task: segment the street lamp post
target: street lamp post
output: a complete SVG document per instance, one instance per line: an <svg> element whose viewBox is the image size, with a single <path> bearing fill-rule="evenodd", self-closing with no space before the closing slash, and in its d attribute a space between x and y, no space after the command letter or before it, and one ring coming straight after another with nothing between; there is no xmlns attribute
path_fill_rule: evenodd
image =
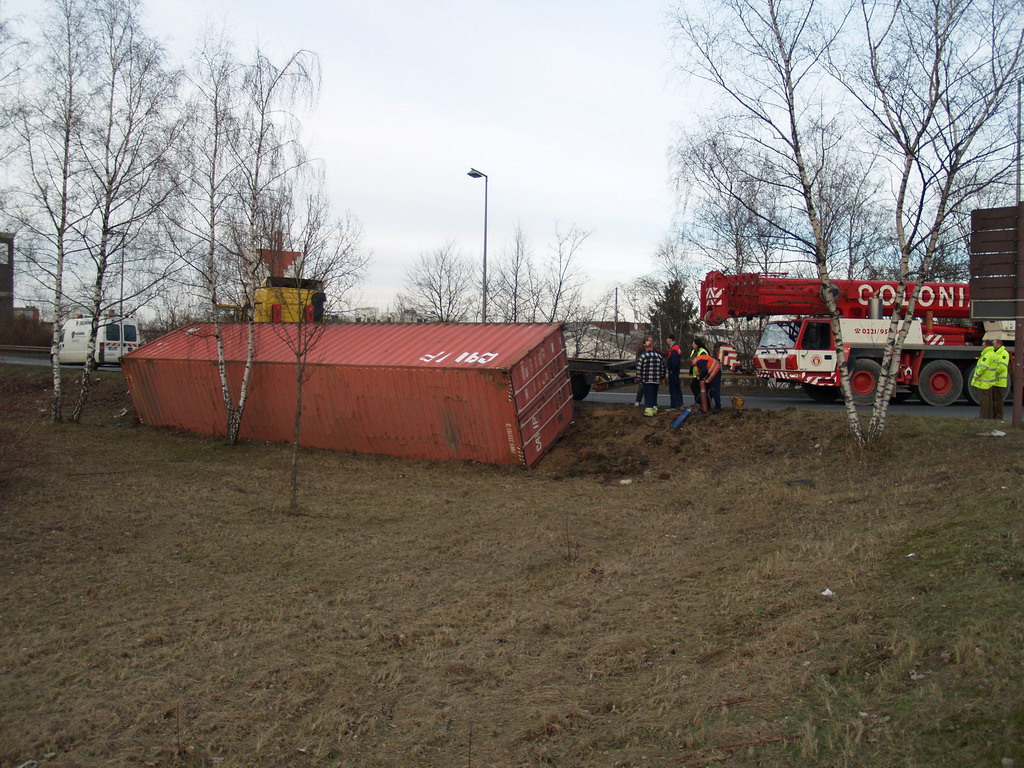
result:
<svg viewBox="0 0 1024 768"><path fill-rule="evenodd" d="M488 295L487 274L487 230L488 208L488 184L489 180L487 175L473 168L466 174L473 178L484 178L485 182L484 228L483 251L483 275L482 298L482 322L487 323L487 299Z"/></svg>

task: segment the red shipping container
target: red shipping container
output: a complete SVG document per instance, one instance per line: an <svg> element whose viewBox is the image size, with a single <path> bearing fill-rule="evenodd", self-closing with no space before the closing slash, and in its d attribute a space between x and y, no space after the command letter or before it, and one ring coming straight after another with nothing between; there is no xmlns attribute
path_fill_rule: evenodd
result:
<svg viewBox="0 0 1024 768"><path fill-rule="evenodd" d="M466 459L497 464L533 466L572 422L573 407L567 357L560 324L343 324L304 327L320 334L307 355L300 443L306 446L382 454L414 459ZM226 434L226 416L217 364L214 324L192 324L142 346L120 361L137 413L144 424L182 428L206 434ZM253 325L255 353L241 438L288 442L292 441L296 395L295 340L299 325L266 323ZM222 328L230 392L237 403L246 356L248 324L224 324Z"/></svg>

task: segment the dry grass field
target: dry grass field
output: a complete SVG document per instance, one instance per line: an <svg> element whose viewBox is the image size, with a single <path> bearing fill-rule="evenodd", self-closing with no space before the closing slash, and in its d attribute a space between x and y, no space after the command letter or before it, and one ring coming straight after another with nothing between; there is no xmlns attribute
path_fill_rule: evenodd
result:
<svg viewBox="0 0 1024 768"><path fill-rule="evenodd" d="M308 451L301 458L303 511L287 513L288 447L269 443L227 447L220 440L137 425L117 374L101 375L86 424L47 423L47 371L0 367L0 522L4 544L0 593L0 767L85 768L96 766L438 767L641 766L1024 766L1024 436L1008 427L1006 438L985 437L979 421L893 416L888 440L864 452L850 446L839 414L797 411L724 413L669 430L667 418L644 419L630 406L582 407L571 430L534 471Z"/></svg>

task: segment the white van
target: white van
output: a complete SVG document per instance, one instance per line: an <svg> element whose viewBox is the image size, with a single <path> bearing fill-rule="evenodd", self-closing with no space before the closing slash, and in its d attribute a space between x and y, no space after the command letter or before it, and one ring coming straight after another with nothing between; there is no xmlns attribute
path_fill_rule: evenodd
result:
<svg viewBox="0 0 1024 768"><path fill-rule="evenodd" d="M139 347L139 333L136 321L130 318L102 317L99 322L94 354L95 365L110 365L119 364L121 356ZM90 330L91 318L72 318L65 322L60 332L58 357L61 364L85 364Z"/></svg>

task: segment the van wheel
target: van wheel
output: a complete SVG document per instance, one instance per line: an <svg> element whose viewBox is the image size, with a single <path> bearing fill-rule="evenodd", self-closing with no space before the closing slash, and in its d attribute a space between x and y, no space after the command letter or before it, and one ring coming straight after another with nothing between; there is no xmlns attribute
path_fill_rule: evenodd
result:
<svg viewBox="0 0 1024 768"><path fill-rule="evenodd" d="M932 406L943 407L950 405L961 395L964 385L963 377L956 365L947 360L933 360L924 365L920 374L918 389L918 393L922 401Z"/></svg>
<svg viewBox="0 0 1024 768"><path fill-rule="evenodd" d="M855 404L863 406L873 404L878 383L881 373L881 365L874 360L863 358L855 359L850 369L850 383Z"/></svg>

